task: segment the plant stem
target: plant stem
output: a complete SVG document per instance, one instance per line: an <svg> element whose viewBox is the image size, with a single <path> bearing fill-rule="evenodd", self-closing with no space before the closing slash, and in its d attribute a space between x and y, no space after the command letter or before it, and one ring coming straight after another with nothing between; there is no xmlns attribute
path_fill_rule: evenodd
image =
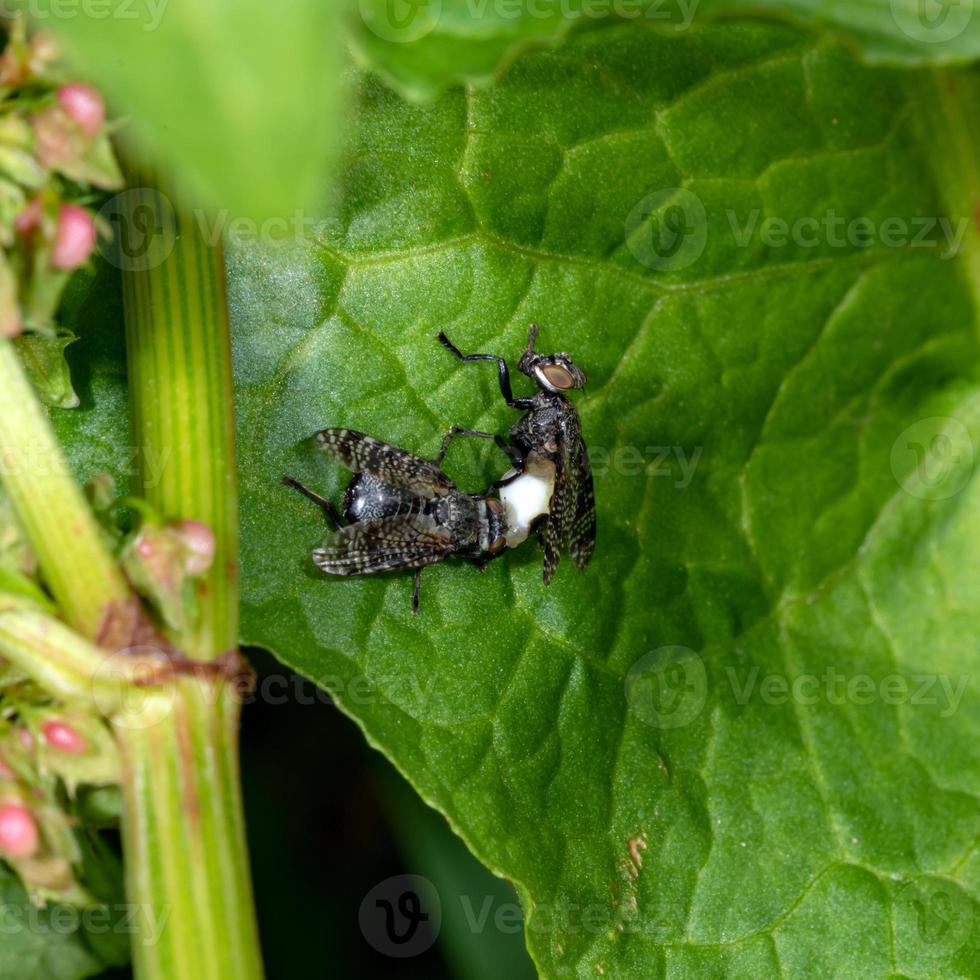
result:
<svg viewBox="0 0 980 980"><path fill-rule="evenodd" d="M238 646L238 512L230 349L222 248L207 245L191 214L172 213L163 194L143 186L130 191L134 208L152 208L159 232L139 268L127 271L123 277L126 320L128 367L134 431L141 459L163 462L161 477L150 482L150 468L138 475L137 490L167 518L193 519L209 526L217 537L213 568L200 584L201 619L189 634L174 639L183 651L196 659L212 659Z"/></svg>
<svg viewBox="0 0 980 980"><path fill-rule="evenodd" d="M41 571L66 620L85 636L94 639L102 634L111 610L131 608L132 599L129 587L103 540L102 534L79 487L75 482L46 417L25 374L19 356L10 341L0 338L0 476L37 556Z"/></svg>
<svg viewBox="0 0 980 980"><path fill-rule="evenodd" d="M158 229L137 266L123 272L129 379L134 431L142 459L164 463L160 481L150 482L148 466L137 488L165 518L201 521L213 530L216 541L215 561L198 589L199 622L171 640L194 660L211 661L238 649L238 515L230 347L222 251L207 245L193 217L176 209L146 176L131 175L134 227L147 227L146 215L152 213L151 227ZM145 932L134 941L134 963L138 978L234 980L262 977L247 858L238 771L237 739L240 708L237 691L215 663L141 703L147 723L130 714L114 723L123 754L124 831L128 900L167 918L158 942Z"/></svg>
<svg viewBox="0 0 980 980"><path fill-rule="evenodd" d="M143 700L141 716L127 713L126 729L116 728L122 750L124 784L126 788L123 827L128 901L140 909L153 909L153 920L162 925L158 938L146 931L134 940L133 951L135 974L142 980L181 980L195 978L249 980L262 977L251 898L238 779L237 744L240 702L234 687L220 681L212 685L196 677L184 677L170 689Z"/></svg>

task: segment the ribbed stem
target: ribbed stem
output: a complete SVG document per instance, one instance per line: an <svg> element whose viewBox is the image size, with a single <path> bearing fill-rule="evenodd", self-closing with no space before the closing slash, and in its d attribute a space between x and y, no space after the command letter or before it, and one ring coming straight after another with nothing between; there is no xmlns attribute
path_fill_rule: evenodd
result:
<svg viewBox="0 0 980 980"><path fill-rule="evenodd" d="M17 353L10 341L0 338L0 477L37 556L42 574L68 622L84 635L95 639L104 628L107 616L114 608L128 608L132 598L127 584L105 544L99 528L82 493L75 482L46 417L25 374Z"/></svg>
<svg viewBox="0 0 980 980"><path fill-rule="evenodd" d="M143 460L163 463L162 476L154 483L148 466L137 489L165 518L201 521L215 533L216 553L212 569L199 586L200 621L172 641L194 660L211 661L238 648L238 517L229 331L221 249L207 246L197 223L174 207L176 195L153 188L148 178L131 176L132 228L155 229L143 255L123 275L130 391L134 432ZM152 909L157 919L166 916L163 936L155 943L145 930L133 944L137 978L244 980L262 975L244 835L237 746L240 702L215 665L214 670L183 677L168 691L152 696L114 724L123 751L125 805L123 827L129 901Z"/></svg>
<svg viewBox="0 0 980 980"><path fill-rule="evenodd" d="M239 701L232 685L186 676L169 689L144 700L140 713L127 712L125 725L115 725L123 760L123 778L126 789L123 829L128 901L153 910L152 920L163 925L159 937L145 931L133 942L134 970L140 980L250 979L262 976L245 851L245 842L238 778Z"/></svg>
<svg viewBox="0 0 980 980"><path fill-rule="evenodd" d="M230 348L222 248L207 245L193 216L173 211L165 193L149 187L147 178L133 175L132 183L144 185L129 192L133 207L133 223L145 227L146 215L152 213L151 227L157 230L137 264L123 275L129 376L135 440L141 448L140 459L158 463L139 474L137 490L166 517L198 520L215 532L217 549L211 572L200 584L202 618L190 634L174 639L187 654L198 659L211 659L238 646L238 518Z"/></svg>

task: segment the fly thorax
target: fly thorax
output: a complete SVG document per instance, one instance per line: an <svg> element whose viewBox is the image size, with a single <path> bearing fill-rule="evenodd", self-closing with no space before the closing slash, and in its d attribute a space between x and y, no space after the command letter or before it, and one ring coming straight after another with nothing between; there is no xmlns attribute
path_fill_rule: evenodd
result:
<svg viewBox="0 0 980 980"><path fill-rule="evenodd" d="M504 508L507 546L514 547L527 538L536 519L549 513L555 482L555 464L532 454L528 459L523 472L500 489L500 497Z"/></svg>

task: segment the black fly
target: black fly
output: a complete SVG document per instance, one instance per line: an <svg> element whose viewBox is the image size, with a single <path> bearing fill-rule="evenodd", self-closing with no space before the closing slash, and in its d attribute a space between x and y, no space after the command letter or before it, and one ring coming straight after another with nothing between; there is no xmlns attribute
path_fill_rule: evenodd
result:
<svg viewBox="0 0 980 980"><path fill-rule="evenodd" d="M507 363L501 356L490 354L463 355L441 331L439 341L461 361L496 361L500 388L508 406L527 412L511 429L509 440L496 440L512 461L515 468L497 483L505 502L522 512L519 522L539 531L544 550L543 573L545 584L550 582L557 568L563 547L567 545L573 564L583 570L591 558L595 545L596 523L592 474L576 408L565 397L564 392L585 386L587 380L584 372L564 353L545 355L535 353L534 346L538 328L532 323L525 350L518 364L519 370L537 383L539 390L533 396L522 398L513 397ZM524 488L546 487L526 501Z"/></svg>
<svg viewBox="0 0 980 980"><path fill-rule="evenodd" d="M354 576L399 569L416 569L412 603L414 612L418 611L421 568L456 554L482 567L512 542L503 503L491 493L475 494L461 492L439 466L454 435L495 438L489 434L454 428L445 437L440 453L432 462L353 430L332 427L316 434L317 445L355 473L343 497L343 514L329 501L287 476L282 480L319 504L337 529L312 553L315 564L327 574Z"/></svg>

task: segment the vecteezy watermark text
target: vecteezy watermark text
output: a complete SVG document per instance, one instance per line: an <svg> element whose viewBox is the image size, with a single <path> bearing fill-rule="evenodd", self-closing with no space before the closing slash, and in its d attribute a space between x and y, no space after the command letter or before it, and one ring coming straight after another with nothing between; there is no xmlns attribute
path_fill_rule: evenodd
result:
<svg viewBox="0 0 980 980"><path fill-rule="evenodd" d="M970 679L967 675L954 676L930 673L904 675L891 674L878 678L868 674L847 674L831 667L818 674L798 674L791 679L781 674L762 674L760 666L756 665L742 675L732 667L726 667L726 675L736 702L743 706L756 698L767 705L783 705L791 702L805 706L811 706L823 702L834 706L883 704L937 707L941 718L951 717L958 709Z"/></svg>
<svg viewBox="0 0 980 980"><path fill-rule="evenodd" d="M682 446L648 446L641 448L631 444L610 450L601 446L590 446L588 452L589 458L594 474L598 477L611 473L617 476L634 477L645 475L656 478L673 478L675 489L685 489L691 484L704 450L703 446L686 447Z"/></svg>
<svg viewBox="0 0 980 980"><path fill-rule="evenodd" d="M824 703L833 707L884 705L934 710L942 720L952 717L958 710L970 682L970 675L952 675L940 673L893 673L877 676L867 673L857 673L829 666L821 671L788 675L776 672L764 672L758 664L742 670L727 665L720 677L714 674L710 685L705 663L695 651L683 646L667 646L648 652L634 663L625 680L625 694L630 713L653 728L668 729L684 727L700 716L706 704L709 688L712 684L721 698L742 706L757 703L776 707L793 704L806 707Z"/></svg>
<svg viewBox="0 0 980 980"><path fill-rule="evenodd" d="M27 14L35 24L42 25L50 21L63 21L81 18L96 21L115 20L132 22L147 32L156 30L162 22L169 0L0 0L0 16L10 18L20 13Z"/></svg>
<svg viewBox="0 0 980 980"><path fill-rule="evenodd" d="M553 20L596 20L606 18L629 20L643 19L682 31L690 28L701 0L465 0L460 4L454 4L452 18L455 27L462 18L478 23ZM363 23L373 33L387 42L406 43L418 41L430 34L439 26L443 16L443 0L359 0L358 5Z"/></svg>
<svg viewBox="0 0 980 980"><path fill-rule="evenodd" d="M918 248L937 249L941 259L951 259L959 253L969 226L967 218L954 219L944 216L887 217L879 221L868 217L847 218L831 208L819 216L802 216L791 221L777 216L763 217L761 209L752 209L743 219L735 210L728 209L725 213L735 244L740 248L748 248L755 238L768 248L783 248L792 245L806 249L821 247L867 249L877 245L887 248Z"/></svg>
<svg viewBox="0 0 980 980"><path fill-rule="evenodd" d="M81 929L92 935L137 935L139 944L149 946L158 943L172 911L168 905L157 909L146 903L122 903L79 908L69 905L54 905L39 907L29 902L0 904L0 936L9 936L27 933L34 935L69 935Z"/></svg>
<svg viewBox="0 0 980 980"><path fill-rule="evenodd" d="M961 253L970 225L970 218L944 215L888 215L884 216L846 215L831 207L820 213L789 216L766 214L760 207L743 212L730 208L710 213L699 196L686 187L670 187L648 194L631 208L624 221L624 241L636 261L650 269L663 272L680 272L698 263L712 241L717 248L743 250L755 248L865 251L871 249L931 250L947 261Z"/></svg>

